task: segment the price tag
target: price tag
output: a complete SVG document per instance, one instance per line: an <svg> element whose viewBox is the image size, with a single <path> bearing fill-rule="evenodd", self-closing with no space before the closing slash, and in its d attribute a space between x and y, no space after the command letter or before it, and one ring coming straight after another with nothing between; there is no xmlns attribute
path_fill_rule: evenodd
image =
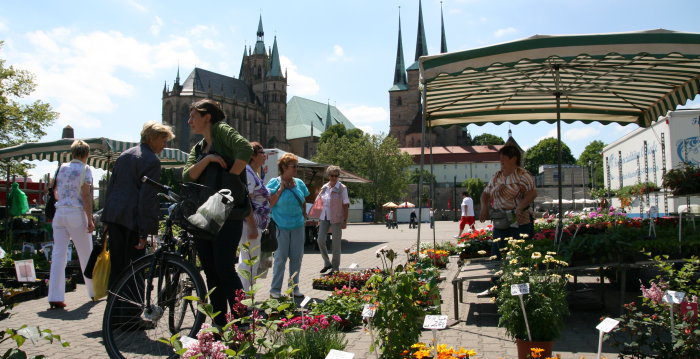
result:
<svg viewBox="0 0 700 359"><path fill-rule="evenodd" d="M662 300L667 303L677 304L681 303L685 295L685 293L683 292L667 290L664 294Z"/></svg>
<svg viewBox="0 0 700 359"><path fill-rule="evenodd" d="M308 303L310 301L311 297L307 296L305 296L304 300L300 303L300 307L302 308L306 308L305 307Z"/></svg>
<svg viewBox="0 0 700 359"><path fill-rule="evenodd" d="M356 263L351 263L349 267L349 269L354 269L358 268L359 265Z"/></svg>
<svg viewBox="0 0 700 359"><path fill-rule="evenodd" d="M515 284L511 285L511 295L516 296L516 295L520 295L529 294L529 283L523 283L521 284Z"/></svg>
<svg viewBox="0 0 700 359"><path fill-rule="evenodd" d="M180 338L180 342L181 342L183 347L188 347L190 344L199 342L195 339L187 336L181 336Z"/></svg>
<svg viewBox="0 0 700 359"><path fill-rule="evenodd" d="M36 281L36 276L34 264L33 259L26 260L17 260L14 263L18 282L32 282Z"/></svg>
<svg viewBox="0 0 700 359"><path fill-rule="evenodd" d="M362 315L363 318L372 318L375 314L376 309L376 305L370 304L365 304L363 308Z"/></svg>
<svg viewBox="0 0 700 359"><path fill-rule="evenodd" d="M597 329L603 332L608 333L613 329L619 324L619 321L611 318L605 318L601 323L596 326L596 330Z"/></svg>
<svg viewBox="0 0 700 359"><path fill-rule="evenodd" d="M423 327L425 329L442 329L446 328L447 324L448 316L446 315L426 315L424 320Z"/></svg>
<svg viewBox="0 0 700 359"><path fill-rule="evenodd" d="M333 349L332 348L325 358L326 359L353 359L355 354L353 353L346 352Z"/></svg>
<svg viewBox="0 0 700 359"><path fill-rule="evenodd" d="M680 312L681 310L681 315L684 319L685 318L691 322L693 322L697 321L698 315L698 303L696 303L682 302Z"/></svg>

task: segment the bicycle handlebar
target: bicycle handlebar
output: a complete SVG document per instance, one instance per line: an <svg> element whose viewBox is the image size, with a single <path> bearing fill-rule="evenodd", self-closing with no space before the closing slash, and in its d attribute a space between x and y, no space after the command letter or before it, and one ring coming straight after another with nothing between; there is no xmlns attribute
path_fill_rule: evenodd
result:
<svg viewBox="0 0 700 359"><path fill-rule="evenodd" d="M171 187L162 184L144 175L140 180L144 183L157 188L163 193L167 194L166 196L171 200L175 202L179 202L181 197L173 191Z"/></svg>

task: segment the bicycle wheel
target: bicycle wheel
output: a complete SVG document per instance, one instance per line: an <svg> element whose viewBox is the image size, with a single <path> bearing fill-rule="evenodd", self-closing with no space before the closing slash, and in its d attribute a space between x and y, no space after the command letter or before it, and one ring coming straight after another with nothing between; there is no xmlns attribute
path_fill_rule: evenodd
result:
<svg viewBox="0 0 700 359"><path fill-rule="evenodd" d="M160 259L150 255L138 260L125 271L110 291L103 318L103 341L110 358L173 358L177 357L170 346L158 340L162 338L169 338L176 333L182 336L195 337L205 318L197 309L197 304L184 298L188 295L195 295L200 298L204 298L206 291L204 283L197 270L191 265L175 255L164 253Z"/></svg>

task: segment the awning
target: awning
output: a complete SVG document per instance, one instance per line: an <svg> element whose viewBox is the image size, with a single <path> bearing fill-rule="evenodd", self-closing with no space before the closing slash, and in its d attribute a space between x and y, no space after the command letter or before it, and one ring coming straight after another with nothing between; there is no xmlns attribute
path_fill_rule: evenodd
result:
<svg viewBox="0 0 700 359"><path fill-rule="evenodd" d="M43 160L65 162L70 161L70 147L75 139L62 139L55 141L28 143L0 149L0 160ZM90 166L107 170L109 163L115 161L119 154L127 149L138 145L138 143L121 141L101 137L99 138L93 138L81 139L90 145L90 155L87 162ZM167 168L184 166L188 157L187 153L178 149L166 148L157 156L160 158L162 167Z"/></svg>

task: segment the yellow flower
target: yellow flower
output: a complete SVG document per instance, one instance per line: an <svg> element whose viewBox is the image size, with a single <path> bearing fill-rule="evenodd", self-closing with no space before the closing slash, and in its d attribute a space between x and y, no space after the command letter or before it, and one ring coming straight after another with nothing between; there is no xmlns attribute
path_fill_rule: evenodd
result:
<svg viewBox="0 0 700 359"><path fill-rule="evenodd" d="M542 254L539 252L533 252L531 256L532 259L537 259L541 258Z"/></svg>
<svg viewBox="0 0 700 359"><path fill-rule="evenodd" d="M522 275L523 273L519 271L517 271L512 274L517 277L523 276Z"/></svg>
<svg viewBox="0 0 700 359"><path fill-rule="evenodd" d="M526 250L530 250L534 248L535 247L531 244L527 245L525 248Z"/></svg>
<svg viewBox="0 0 700 359"><path fill-rule="evenodd" d="M547 251L546 254L549 255L555 255L558 253L551 251Z"/></svg>
<svg viewBox="0 0 700 359"><path fill-rule="evenodd" d="M512 265L517 264L518 262L518 260L516 259L511 259L509 263Z"/></svg>
<svg viewBox="0 0 700 359"><path fill-rule="evenodd" d="M566 279L571 280L575 279L574 278L574 276L570 274L566 273L568 274L565 274Z"/></svg>
<svg viewBox="0 0 700 359"><path fill-rule="evenodd" d="M497 256L495 255L493 255L489 257L489 260L493 260L497 259Z"/></svg>
<svg viewBox="0 0 700 359"><path fill-rule="evenodd" d="M531 354L532 358L539 358L543 355L541 353L545 350L541 348L531 348Z"/></svg>
<svg viewBox="0 0 700 359"><path fill-rule="evenodd" d="M484 250L479 250L477 253L480 255L485 255L487 252Z"/></svg>

